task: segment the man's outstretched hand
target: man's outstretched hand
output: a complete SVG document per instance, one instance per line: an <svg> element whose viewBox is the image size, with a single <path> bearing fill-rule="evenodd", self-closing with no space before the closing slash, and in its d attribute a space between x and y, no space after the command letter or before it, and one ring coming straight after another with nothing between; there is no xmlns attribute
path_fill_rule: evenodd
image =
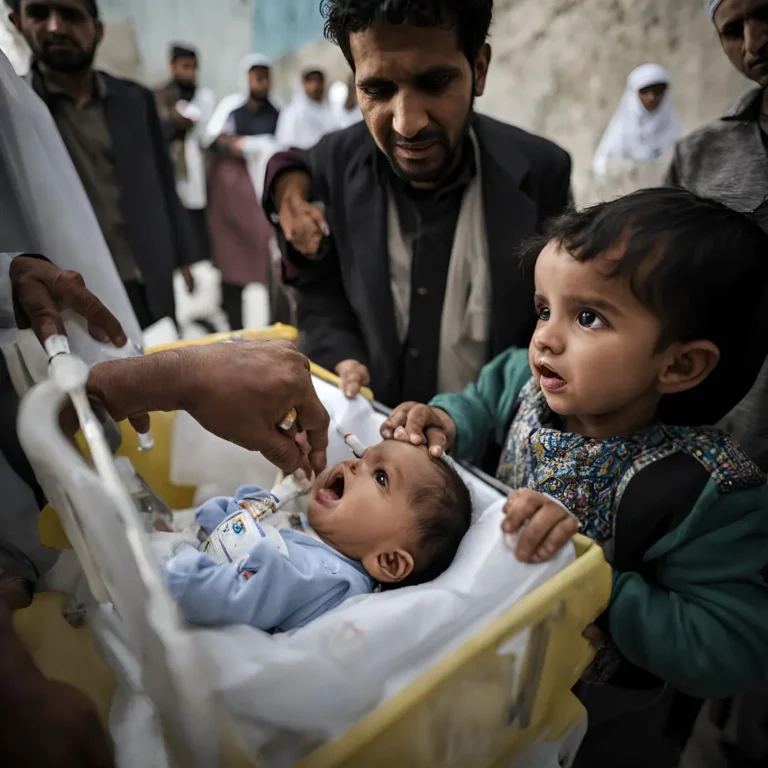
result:
<svg viewBox="0 0 768 768"><path fill-rule="evenodd" d="M318 472L325 468L329 418L316 393L311 379L309 361L289 342L243 342L215 344L105 363L94 368L89 383L89 391L102 401L115 420L140 417L151 411L187 410L205 429L220 437L250 450L259 451L271 462L288 474L300 467ZM294 408L298 415L296 424L286 433L278 426ZM306 440L296 441L299 431L305 432Z"/></svg>
<svg viewBox="0 0 768 768"><path fill-rule="evenodd" d="M125 345L127 340L119 321L86 286L82 276L77 272L62 270L46 259L34 256L21 255L12 260L10 270L14 310L17 326L21 329L32 328L41 343L53 335L65 335L65 328L59 312L66 307L71 308L87 321L90 335L98 341L121 347Z"/></svg>

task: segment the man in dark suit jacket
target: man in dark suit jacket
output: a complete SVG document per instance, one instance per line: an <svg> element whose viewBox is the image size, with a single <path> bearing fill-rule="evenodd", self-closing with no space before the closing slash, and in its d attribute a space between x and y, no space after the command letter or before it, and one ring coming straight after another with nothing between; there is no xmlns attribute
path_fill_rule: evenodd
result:
<svg viewBox="0 0 768 768"><path fill-rule="evenodd" d="M142 329L163 318L175 316L173 270L182 267L190 291L193 286L188 264L194 261L196 245L177 194L173 172L152 92L135 83L93 70L93 61L104 32L95 0L9 0L12 21L26 39L35 57L29 79L33 88L49 107L89 198L114 261Z"/></svg>
<svg viewBox="0 0 768 768"><path fill-rule="evenodd" d="M283 230L286 279L296 285L304 353L339 375L349 396L369 382L379 400L393 406L404 400L428 401L437 391L462 383L492 356L513 345L527 346L534 325L533 294L518 265L517 249L523 239L540 231L543 221L564 211L570 200L570 159L565 151L543 139L473 112L474 98L483 94L491 53L486 41L492 13L492 0L438 0L396 3L331 0L325 4L327 36L340 46L355 72L359 101L366 122L327 137L310 151L281 153L270 162L264 205ZM449 344L445 323L459 324L464 315L467 335L454 334ZM464 282L456 288L453 272L459 261L466 260ZM445 363L454 358L455 370Z"/></svg>

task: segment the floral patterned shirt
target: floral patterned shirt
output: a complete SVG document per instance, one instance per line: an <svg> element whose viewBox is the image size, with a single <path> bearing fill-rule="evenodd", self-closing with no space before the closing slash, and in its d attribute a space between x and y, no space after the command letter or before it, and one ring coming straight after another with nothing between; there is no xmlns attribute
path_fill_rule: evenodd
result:
<svg viewBox="0 0 768 768"><path fill-rule="evenodd" d="M605 439L594 439L559 430L560 417L552 413L532 378L521 391L519 408L510 429L497 474L498 479L515 489L531 489L551 496L567 507L579 520L581 533L602 544L614 536L614 518L625 488L638 472L652 463L677 452L683 452L695 457L710 474L721 493L762 484L767 479L730 437L716 429L669 426L656 423L630 436Z"/></svg>

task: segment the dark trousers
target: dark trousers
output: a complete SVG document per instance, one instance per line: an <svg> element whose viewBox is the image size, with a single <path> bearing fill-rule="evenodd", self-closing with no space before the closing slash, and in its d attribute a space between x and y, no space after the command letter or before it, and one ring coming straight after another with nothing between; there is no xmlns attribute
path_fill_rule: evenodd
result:
<svg viewBox="0 0 768 768"><path fill-rule="evenodd" d="M683 696L670 688L637 691L609 685L594 685L579 683L574 691L587 709L589 720L589 728L573 768L676 768L679 762L702 703Z"/></svg>
<svg viewBox="0 0 768 768"><path fill-rule="evenodd" d="M135 281L129 281L123 283L129 299L142 331L155 323L162 318L155 318L150 308L145 285Z"/></svg>
<svg viewBox="0 0 768 768"><path fill-rule="evenodd" d="M210 238L207 220L207 209L202 209L196 210L188 209L187 210L197 248L195 261L203 261L211 259L211 251Z"/></svg>
<svg viewBox="0 0 768 768"><path fill-rule="evenodd" d="M235 284L226 282L222 282L222 308L227 316L231 331L238 331L243 329L243 294L245 286Z"/></svg>

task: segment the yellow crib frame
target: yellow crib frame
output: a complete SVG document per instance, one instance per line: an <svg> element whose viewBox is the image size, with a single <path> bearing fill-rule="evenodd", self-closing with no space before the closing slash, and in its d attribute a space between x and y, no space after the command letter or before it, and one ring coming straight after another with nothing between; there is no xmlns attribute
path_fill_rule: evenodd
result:
<svg viewBox="0 0 768 768"><path fill-rule="evenodd" d="M570 691L594 655L582 632L608 605L612 575L600 548L581 536L575 539L577 561L530 594L403 690L363 718L338 739L319 748L299 763L300 768L384 768L399 764L411 767L501 768L539 742L556 742L583 718L584 709ZM45 676L77 687L92 698L106 724L116 684L111 671L95 652L88 628L73 626L66 616L67 597L59 594L38 594L32 606L15 617L16 630ZM152 420L155 450L140 454L136 435L131 428L123 428L123 444L118 454L129 457L138 471L171 509L191 507L195 489L172 484L168 475L175 414L154 414ZM219 335L192 342L182 342L149 352L231 340L297 340L297 330L284 325L262 331ZM41 540L49 546L64 550L71 547L54 511L48 506L40 516ZM506 652L509 641L527 630L530 634L524 659ZM222 764L232 766L261 764L258 757L226 757L227 749ZM336 385L339 379L314 365L312 373Z"/></svg>

